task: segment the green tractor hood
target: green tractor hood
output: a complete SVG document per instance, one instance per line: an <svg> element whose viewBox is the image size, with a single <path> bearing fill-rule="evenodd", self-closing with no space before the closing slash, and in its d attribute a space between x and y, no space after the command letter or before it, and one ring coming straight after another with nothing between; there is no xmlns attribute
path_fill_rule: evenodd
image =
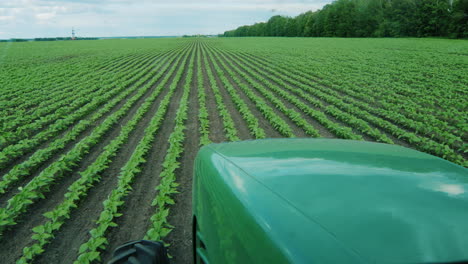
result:
<svg viewBox="0 0 468 264"><path fill-rule="evenodd" d="M400 146L366 142L330 139L274 139L209 145L201 149L196 162L194 190L194 212L202 215L204 210L216 211L217 204L221 204L220 213L211 214L211 226L222 224L218 232L205 232L208 255L214 262L227 260L210 251L211 237L221 240L228 238L242 243L242 249L236 249L232 242L226 242L231 248L217 248L221 250L243 251L242 256L230 257L234 261L259 261L264 263L265 257L257 259L256 256L271 255L270 263L290 262L295 263L439 263L468 260L468 176L465 168L433 156ZM200 205L201 197L196 191L205 193L210 205L207 209ZM238 231L232 234L222 228ZM199 222L207 219L197 215Z"/></svg>

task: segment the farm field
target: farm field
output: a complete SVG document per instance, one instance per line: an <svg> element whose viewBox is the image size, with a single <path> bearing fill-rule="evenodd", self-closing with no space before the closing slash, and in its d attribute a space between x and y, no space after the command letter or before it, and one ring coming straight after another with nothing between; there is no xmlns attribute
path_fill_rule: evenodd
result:
<svg viewBox="0 0 468 264"><path fill-rule="evenodd" d="M113 248L125 242L138 239L163 240L170 245L169 252L173 257L173 263L191 263L191 206L192 168L195 155L201 146L214 142L286 137L321 137L371 141L400 145L428 153L467 167L468 135L468 46L464 40L418 39L256 38L166 38L162 39L111 40L50 42L0 43L0 240L3 245L0 249L3 263L79 263L104 262L110 259Z"/></svg>

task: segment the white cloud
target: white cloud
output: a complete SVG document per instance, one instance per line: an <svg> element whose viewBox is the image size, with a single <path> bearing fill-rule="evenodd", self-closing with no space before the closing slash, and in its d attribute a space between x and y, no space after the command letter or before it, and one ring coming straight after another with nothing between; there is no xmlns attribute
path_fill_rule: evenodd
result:
<svg viewBox="0 0 468 264"><path fill-rule="evenodd" d="M15 19L15 16L10 15L8 16L0 16L0 21L4 21L13 20Z"/></svg>
<svg viewBox="0 0 468 264"><path fill-rule="evenodd" d="M39 13L35 15L36 19L41 20L48 20L54 17L55 17L56 14L53 12L49 13Z"/></svg>

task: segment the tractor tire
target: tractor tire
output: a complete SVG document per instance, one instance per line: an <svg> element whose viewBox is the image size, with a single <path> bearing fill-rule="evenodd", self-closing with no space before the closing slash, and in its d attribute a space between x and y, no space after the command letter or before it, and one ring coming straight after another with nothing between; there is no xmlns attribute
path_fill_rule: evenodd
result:
<svg viewBox="0 0 468 264"><path fill-rule="evenodd" d="M167 251L162 242L157 242L145 240L129 241L123 245L118 247L113 254L113 258L107 264L169 264L169 259L167 253Z"/></svg>

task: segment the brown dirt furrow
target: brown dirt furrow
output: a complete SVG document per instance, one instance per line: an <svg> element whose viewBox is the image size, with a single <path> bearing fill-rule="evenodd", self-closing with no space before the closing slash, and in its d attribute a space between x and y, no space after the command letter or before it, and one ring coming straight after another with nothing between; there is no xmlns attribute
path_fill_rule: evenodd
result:
<svg viewBox="0 0 468 264"><path fill-rule="evenodd" d="M214 68L212 62L208 57L208 65L204 65L204 68L209 67L214 77L219 88L219 90L226 108L230 113L236 128L238 131L238 137L242 140L246 140L253 139L253 136L251 135L247 124L240 113L237 109L231 97L222 83ZM207 55L203 53L206 51L202 50L202 57ZM206 68L205 71L206 73Z"/></svg>
<svg viewBox="0 0 468 264"><path fill-rule="evenodd" d="M304 130L296 125L292 120L276 107L271 101L266 98L256 89L252 88L253 93L264 100L267 105L272 109L276 116L277 116L286 122L293 132L297 137L308 137ZM250 87L250 84L241 76L234 70L234 67L247 74L251 78L265 88L267 88L256 80L252 75L245 71L240 67L238 62L232 59L230 59L234 66L229 65L225 57L224 58L220 53L220 57L225 64L234 72L236 72L236 76L241 80L241 83ZM239 89L239 85L235 86ZM218 52L221 53L223 52Z"/></svg>
<svg viewBox="0 0 468 264"><path fill-rule="evenodd" d="M83 131L76 139L71 141L66 144L64 148L59 152L54 154L48 159L44 162L36 169L31 172L28 176L13 184L11 188L4 194L0 195L0 206L6 205L6 201L18 192L17 187L22 186L39 174L43 170L58 160L63 153L66 153L74 147L76 143L80 141L84 138L90 135L94 128L100 124L108 117L113 113L119 109L126 103L128 99L133 97L138 91L138 89L136 89L117 104L108 112L101 117L93 124ZM50 143L58 138L62 137L72 129L74 125L67 129L67 130L63 132L57 137L55 137L40 145L36 150L46 148ZM26 155L16 162L14 162L18 164L28 159L33 153L28 154L30 155ZM90 118L95 112L87 114L83 119ZM146 93L149 94L153 90L151 89ZM157 83L161 82L159 79ZM142 98L146 97L145 94ZM164 66L167 62L165 64L160 66Z"/></svg>
<svg viewBox="0 0 468 264"><path fill-rule="evenodd" d="M122 147L108 169L102 175L101 181L93 188L89 192L87 197L81 201L79 208L73 212L70 219L65 223L52 242L48 246L43 254L37 259L36 263L59 263L61 259L73 260L77 258L80 245L89 239L89 230L95 227L95 222L98 218L103 208L102 203L108 196L117 183L117 177L120 172L121 167L128 161L138 143L144 135L144 131L159 106L161 100L168 91L168 87L174 76L172 76L164 90L159 96L131 134L128 140ZM153 85L152 89L156 88Z"/></svg>
<svg viewBox="0 0 468 264"><path fill-rule="evenodd" d="M120 168L128 159L142 136L145 127L151 118L151 113L156 110L162 97L168 91L163 91L163 93L157 98L148 112L140 122L139 126L133 131L128 140L123 146L107 170L102 173L101 180L89 191L88 196L82 199L78 209L72 212L71 218L62 227L49 247L53 253L46 251L45 256L40 258L49 263L60 263L63 254L71 250L68 248L59 248L73 243L68 240L77 241L77 237L86 235L93 223L92 215L98 215L102 207L101 202L105 200L110 190L114 187L117 180L116 176L120 172ZM108 143L120 133L120 128L131 119L144 101L155 89L160 80L156 84L136 102L126 115L122 118L121 122L113 127L104 140L90 150L90 152L78 165L79 167L68 177L64 177L60 183L51 188L51 192L46 195L49 197L38 202L30 208L29 213L31 215L40 216L51 209L63 200L63 196L68 190L69 185L81 176L77 172L82 171L94 161ZM42 222L46 219L42 217L23 217L22 222L18 224L15 228L4 235L5 236L13 239L5 239L5 243L11 243L19 253L12 254L15 259L21 255L21 249L29 243L32 234L31 229ZM57 262L50 261L55 259Z"/></svg>
<svg viewBox="0 0 468 264"><path fill-rule="evenodd" d="M113 250L120 245L128 241L142 239L145 235L151 224L150 218L154 213L155 209L151 204L157 193L155 189L160 180L159 176L162 171L162 166L169 144L168 139L175 126L175 119L183 92L183 85L188 67L188 58L184 67L184 72L181 79L180 79L163 123L158 131L149 153L146 159L147 161L143 167L141 174L135 180L132 187L133 191L128 195L122 208L123 215L115 221L118 227L111 230L107 236L109 243L105 252L103 252L102 258L104 262L108 261L112 256Z"/></svg>

